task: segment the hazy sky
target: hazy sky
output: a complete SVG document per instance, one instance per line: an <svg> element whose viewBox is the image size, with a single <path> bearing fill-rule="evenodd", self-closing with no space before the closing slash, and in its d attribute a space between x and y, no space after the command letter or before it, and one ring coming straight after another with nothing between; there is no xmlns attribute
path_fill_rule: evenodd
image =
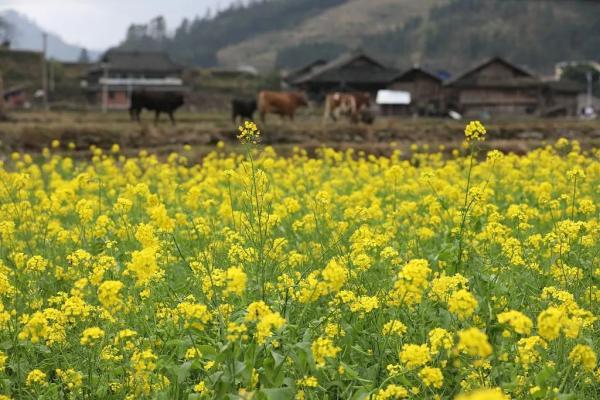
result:
<svg viewBox="0 0 600 400"><path fill-rule="evenodd" d="M129 24L146 22L157 15L163 15L167 20L169 30L174 30L184 17L192 18L197 15L204 15L207 8L215 9L225 7L235 0L0 0L0 10L13 9L28 16L35 21L43 28L59 35L68 42L92 49L103 49L116 44L124 38L126 30Z"/></svg>

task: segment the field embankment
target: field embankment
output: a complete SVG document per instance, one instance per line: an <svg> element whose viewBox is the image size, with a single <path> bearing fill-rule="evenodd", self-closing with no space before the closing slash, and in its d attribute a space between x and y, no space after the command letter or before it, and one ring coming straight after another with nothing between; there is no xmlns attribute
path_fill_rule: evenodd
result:
<svg viewBox="0 0 600 400"><path fill-rule="evenodd" d="M0 123L0 137L2 149L6 152L20 150L35 152L40 151L55 139L64 144L72 142L77 150L85 151L92 145L108 148L114 143L118 143L126 151L134 152L142 148L152 149L156 153L167 153L188 143L201 155L219 141L236 145L237 126L223 113L179 113L175 127L164 119L155 125L151 115L146 113L141 123L130 122L126 113L114 113L103 114L95 112L79 113L64 112L60 113L13 113L10 122ZM415 145L437 151L441 146L448 151L461 145L464 122L439 119L379 118L373 126L355 125L344 122L323 124L317 115L302 115L294 122L284 121L271 117L266 124L260 124L263 143L271 145L284 152L296 146L311 150L325 145L337 149L353 148L375 154L388 154L395 149L407 149ZM486 147L522 154L562 137L579 140L583 148L600 147L600 121L584 121L572 119L525 120L488 122L488 139Z"/></svg>

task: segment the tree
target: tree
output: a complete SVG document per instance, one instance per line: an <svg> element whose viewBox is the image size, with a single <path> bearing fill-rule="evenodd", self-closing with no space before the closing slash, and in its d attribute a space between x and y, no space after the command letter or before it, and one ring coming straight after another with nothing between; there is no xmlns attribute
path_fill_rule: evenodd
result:
<svg viewBox="0 0 600 400"><path fill-rule="evenodd" d="M80 54L78 58L78 62L81 63L86 64L90 63L90 60L88 52L86 48L82 48Z"/></svg>
<svg viewBox="0 0 600 400"><path fill-rule="evenodd" d="M166 22L163 16L158 16L151 20L147 27L146 35L159 42L165 40L167 36L167 29Z"/></svg>
<svg viewBox="0 0 600 400"><path fill-rule="evenodd" d="M134 42L141 39L145 36L146 36L147 29L147 25L143 24L131 24L128 29L127 32L125 42L131 41L135 41Z"/></svg>
<svg viewBox="0 0 600 400"><path fill-rule="evenodd" d="M593 96L600 96L600 85L596 82L600 82L600 72L594 65L582 63L577 65L566 66L563 70L561 76L561 80L567 80L579 83L582 88L587 88L588 82L588 75L591 77L592 91Z"/></svg>
<svg viewBox="0 0 600 400"><path fill-rule="evenodd" d="M4 45L6 43L10 43L12 36L13 31L13 27L9 22L5 20L0 18L0 44Z"/></svg>

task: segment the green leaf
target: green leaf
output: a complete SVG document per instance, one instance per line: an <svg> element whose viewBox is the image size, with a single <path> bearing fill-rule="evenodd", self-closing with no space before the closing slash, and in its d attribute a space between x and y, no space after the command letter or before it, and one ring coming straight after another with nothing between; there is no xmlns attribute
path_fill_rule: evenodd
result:
<svg viewBox="0 0 600 400"><path fill-rule="evenodd" d="M291 388L272 388L270 389L261 389L259 393L263 394L267 400L286 400L294 398L294 390Z"/></svg>
<svg viewBox="0 0 600 400"><path fill-rule="evenodd" d="M536 384L541 387L545 387L547 382L549 378L553 377L555 374L555 369L550 367L546 366L536 375L535 380Z"/></svg>
<svg viewBox="0 0 600 400"><path fill-rule="evenodd" d="M192 362L188 361L175 368L175 369L177 380L180 383L184 382L190 375L190 371L192 366Z"/></svg>
<svg viewBox="0 0 600 400"><path fill-rule="evenodd" d="M212 346L208 345L200 345L196 346L197 350L200 351L201 355L209 359L213 359L216 357L217 353L216 349Z"/></svg>
<svg viewBox="0 0 600 400"><path fill-rule="evenodd" d="M369 397L369 393L370 392L363 388L361 388L357 390L351 398L351 400L363 400Z"/></svg>
<svg viewBox="0 0 600 400"><path fill-rule="evenodd" d="M557 396L558 400L577 400L577 398L575 394L569 393L565 393L561 394L558 394Z"/></svg>
<svg viewBox="0 0 600 400"><path fill-rule="evenodd" d="M351 379L355 379L358 375L358 372L353 368L349 365L343 362L343 361L339 363L344 369L344 374L347 378Z"/></svg>
<svg viewBox="0 0 600 400"><path fill-rule="evenodd" d="M275 363L274 362L274 367L277 368L280 366L285 359L286 358L282 355L278 353L273 350L271 350L271 354Z"/></svg>

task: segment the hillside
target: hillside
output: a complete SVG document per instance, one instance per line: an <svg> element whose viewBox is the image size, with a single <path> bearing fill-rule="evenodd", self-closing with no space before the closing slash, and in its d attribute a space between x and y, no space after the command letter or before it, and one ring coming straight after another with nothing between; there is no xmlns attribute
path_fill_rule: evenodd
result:
<svg viewBox="0 0 600 400"><path fill-rule="evenodd" d="M444 4L447 0L351 0L329 8L312 18L306 19L286 33L279 31L265 33L224 48L218 52L218 60L225 65L234 65L241 60L264 67L276 65L282 67L302 65L311 51L329 48L333 51L324 52L324 56L332 56L349 48L360 46L366 36L381 33L400 28L413 18L425 18L432 6Z"/></svg>
<svg viewBox="0 0 600 400"><path fill-rule="evenodd" d="M456 72L489 55L501 55L543 72L550 72L555 62L567 59L582 59L597 58L600 45L600 35L590 33L600 31L600 3L591 1L564 1L556 0L534 1L507 0L389 0L263 0L252 2L248 5L232 7L214 16L185 20L172 36L164 34L156 36L156 23L131 29L121 46L132 48L162 47L167 49L176 60L185 64L202 66L251 64L263 69L296 67L319 57L332 57L349 49L360 47L400 67L418 63L434 68Z"/></svg>

